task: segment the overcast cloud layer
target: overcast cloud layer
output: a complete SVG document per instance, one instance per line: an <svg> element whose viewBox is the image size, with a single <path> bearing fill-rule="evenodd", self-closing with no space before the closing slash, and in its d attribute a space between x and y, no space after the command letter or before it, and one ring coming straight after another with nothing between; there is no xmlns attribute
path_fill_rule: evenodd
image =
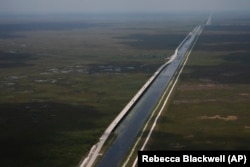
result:
<svg viewBox="0 0 250 167"><path fill-rule="evenodd" d="M95 13L106 12L156 12L189 11L206 11L231 10L250 10L250 0L0 0L0 13L12 14L29 13L84 13L91 12Z"/></svg>

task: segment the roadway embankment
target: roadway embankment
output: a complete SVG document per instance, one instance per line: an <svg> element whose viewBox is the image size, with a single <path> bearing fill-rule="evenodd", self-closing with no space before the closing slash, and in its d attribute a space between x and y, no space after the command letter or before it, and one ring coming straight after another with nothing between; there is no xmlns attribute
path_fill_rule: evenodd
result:
<svg viewBox="0 0 250 167"><path fill-rule="evenodd" d="M197 33L200 28L200 26L198 26L190 33L187 36L180 44L177 48L174 53L169 60L160 67L157 70L141 88L129 102L117 116L106 129L103 134L100 138L98 143L93 146L88 154L79 165L81 167L91 167L94 163L99 155L102 148L104 144L110 135L122 121L131 110L133 107L140 99L143 95L149 88L154 82L157 78L162 72L163 70L174 62L175 63L179 62L180 61L175 61L176 58L181 59L183 57L178 55L184 54L182 52L186 52L188 48L193 42L198 34ZM181 54L180 54L180 49L182 49ZM179 65L180 64L176 65L179 66Z"/></svg>

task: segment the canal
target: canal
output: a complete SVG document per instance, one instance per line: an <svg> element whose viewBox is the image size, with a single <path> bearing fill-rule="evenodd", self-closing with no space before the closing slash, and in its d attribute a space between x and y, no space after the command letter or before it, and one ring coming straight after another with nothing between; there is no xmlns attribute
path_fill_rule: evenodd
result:
<svg viewBox="0 0 250 167"><path fill-rule="evenodd" d="M115 167L121 166L123 160L132 146L136 139L143 126L153 110L155 106L158 102L164 91L169 84L173 76L177 70L183 59L186 53L189 49L196 38L198 31L196 33L196 29L189 35L189 36L178 49L178 53L175 59L163 69L159 75L139 100L134 106L126 117L121 123L113 132L117 134L116 138L111 145L105 153L97 165L99 167L106 167L110 166Z"/></svg>

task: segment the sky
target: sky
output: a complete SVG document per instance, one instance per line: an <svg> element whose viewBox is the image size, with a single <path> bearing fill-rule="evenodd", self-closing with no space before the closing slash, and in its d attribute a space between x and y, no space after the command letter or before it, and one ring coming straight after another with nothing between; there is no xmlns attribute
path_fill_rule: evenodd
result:
<svg viewBox="0 0 250 167"><path fill-rule="evenodd" d="M120 12L124 13L139 12L147 13L154 12L164 12L197 11L216 11L220 10L224 11L245 10L250 10L250 0L0 0L0 13L7 14L24 14L41 13L45 14L50 13L103 13L103 12L107 13Z"/></svg>

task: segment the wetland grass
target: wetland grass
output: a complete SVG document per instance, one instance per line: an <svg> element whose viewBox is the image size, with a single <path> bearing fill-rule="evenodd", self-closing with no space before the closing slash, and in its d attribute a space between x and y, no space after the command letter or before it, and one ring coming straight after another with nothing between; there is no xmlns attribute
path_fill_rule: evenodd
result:
<svg viewBox="0 0 250 167"><path fill-rule="evenodd" d="M1 146L0 157L0 166L51 167L65 167L76 166L92 145L98 141L103 131L157 68L165 62L167 57L171 56L173 50L179 43L179 39L186 35L200 19L196 19L192 22L184 22L182 17L173 22L173 17L165 17L152 21L142 18L143 23L136 20L122 20L118 19L110 20L95 20L61 21L53 22L44 20L41 24L37 19L33 23L29 21L24 22L0 23L1 32L0 37L0 127L1 134L0 139ZM158 41L159 47L156 46L155 41ZM139 42L145 40L144 44ZM160 40L166 44L161 44ZM141 34L136 36L132 34Z"/></svg>
<svg viewBox="0 0 250 167"><path fill-rule="evenodd" d="M250 90L249 86L250 82L249 77L250 68L249 55L250 47L249 49L250 38L248 38L250 32L248 28L250 22L246 22L241 25L234 25L238 24L237 19L233 19L227 18L226 21L231 24L224 25L223 20L217 21L215 16L213 25L205 28L198 41L180 78L178 85L166 110L159 122L152 137L147 149L156 150L250 150L250 146L248 141L250 137L249 121L250 115L249 111L250 105Z"/></svg>

